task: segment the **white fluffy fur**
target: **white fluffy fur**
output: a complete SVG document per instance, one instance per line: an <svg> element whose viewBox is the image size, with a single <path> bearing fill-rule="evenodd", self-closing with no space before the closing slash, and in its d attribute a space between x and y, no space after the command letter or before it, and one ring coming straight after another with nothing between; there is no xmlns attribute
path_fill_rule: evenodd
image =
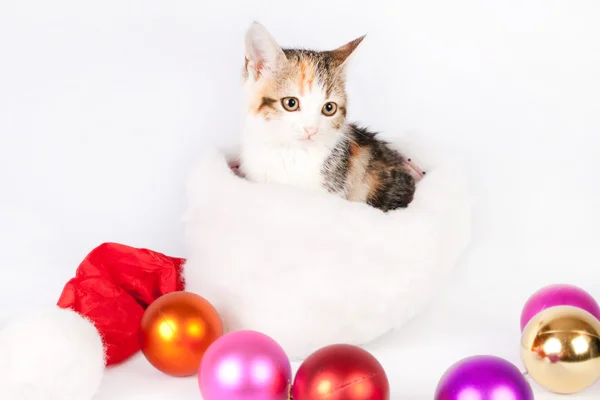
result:
<svg viewBox="0 0 600 400"><path fill-rule="evenodd" d="M330 118L323 115L321 111L325 103L330 101L340 103L340 98L334 93L327 99L324 88L316 83L312 89L308 88L302 95L294 81L287 89L286 96L299 98L300 110L293 112L285 112L280 118L268 120L249 109L244 110L244 121L241 160L243 173L252 181L278 183L295 186L306 190L323 191L321 168L325 161L343 134L338 130L332 128ZM281 48L267 30L261 24L253 23L246 33L246 56L249 61L248 66L249 73L243 87L246 105L255 103L251 100L257 97L270 74L274 70L282 63L281 58L285 56ZM317 132L309 139L306 130ZM257 69L260 65L260 75L257 79Z"/></svg>
<svg viewBox="0 0 600 400"><path fill-rule="evenodd" d="M105 368L104 347L100 336L93 324L73 311L55 308L26 315L13 321L0 331L0 400L91 400L97 394Z"/></svg>
<svg viewBox="0 0 600 400"><path fill-rule="evenodd" d="M292 359L301 359L319 347L338 342L365 344L401 325L425 308L467 245L470 237L470 203L466 185L460 170L431 151L422 151L413 143L397 141L404 153L416 160L428 173L419 184L413 203L407 208L385 214L362 203L352 203L332 195L266 183L252 183L233 174L229 168L226 154L216 150L207 152L199 160L189 180L189 206L186 214L188 255L185 271L187 289L203 296L214 304L222 316L227 330L252 329L262 331L281 343Z"/></svg>

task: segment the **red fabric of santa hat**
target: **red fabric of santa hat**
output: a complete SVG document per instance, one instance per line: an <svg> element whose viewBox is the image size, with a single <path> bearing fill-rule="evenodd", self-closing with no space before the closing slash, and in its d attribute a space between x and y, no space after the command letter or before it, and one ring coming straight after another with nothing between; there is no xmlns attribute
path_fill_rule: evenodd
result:
<svg viewBox="0 0 600 400"><path fill-rule="evenodd" d="M91 400L98 391L105 367L124 361L139 351L138 334L142 315L149 304L166 293L184 290L182 270L185 259L167 256L151 250L135 248L115 243L104 243L91 251L79 266L74 277L65 285L56 307L26 315L11 322L0 331L0 400Z"/></svg>

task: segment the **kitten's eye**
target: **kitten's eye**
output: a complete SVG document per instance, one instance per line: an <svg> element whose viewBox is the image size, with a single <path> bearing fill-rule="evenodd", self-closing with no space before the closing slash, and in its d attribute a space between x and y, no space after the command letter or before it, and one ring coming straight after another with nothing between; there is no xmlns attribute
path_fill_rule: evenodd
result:
<svg viewBox="0 0 600 400"><path fill-rule="evenodd" d="M299 106L299 101L297 98L293 97L286 97L281 100L283 108L291 112L298 110Z"/></svg>
<svg viewBox="0 0 600 400"><path fill-rule="evenodd" d="M322 113L326 116L332 116L337 112L338 108L337 104L334 102L329 102L325 104L322 109Z"/></svg>

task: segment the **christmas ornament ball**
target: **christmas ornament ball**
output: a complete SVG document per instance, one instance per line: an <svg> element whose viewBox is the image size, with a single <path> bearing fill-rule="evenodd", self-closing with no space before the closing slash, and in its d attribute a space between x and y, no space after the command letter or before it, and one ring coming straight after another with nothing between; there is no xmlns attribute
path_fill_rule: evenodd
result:
<svg viewBox="0 0 600 400"><path fill-rule="evenodd" d="M184 291L177 291L163 295L150 304L144 313L141 322L139 334L139 342L142 353L155 368L168 375L177 377L190 376L196 373L201 360L205 352L212 343L223 334L223 324L216 310L207 300L196 294Z"/></svg>
<svg viewBox="0 0 600 400"><path fill-rule="evenodd" d="M290 360L281 346L269 336L255 331L246 330L231 332L217 339L209 348L203 358L199 369L198 380L200 391L204 400L288 400L292 373Z"/></svg>
<svg viewBox="0 0 600 400"><path fill-rule="evenodd" d="M587 388L600 379L600 323L596 317L583 309L571 306L556 306L544 310L536 315L526 326L522 334L521 343L521 357L529 376L541 386L552 392L560 394L574 394Z"/></svg>
<svg viewBox="0 0 600 400"><path fill-rule="evenodd" d="M296 374L291 393L293 400L389 400L390 396L389 382L383 367L375 357L365 350L357 346L345 344L334 344L320 349L310 355L300 366Z"/></svg>
<svg viewBox="0 0 600 400"><path fill-rule="evenodd" d="M600 320L600 307L594 298L587 292L581 288L568 284L555 284L543 287L530 296L523 308L520 321L521 331L523 331L528 322L536 315L540 312L548 308L556 306L572 306L580 308L587 311Z"/></svg>
<svg viewBox="0 0 600 400"><path fill-rule="evenodd" d="M534 395L530 385L515 365L501 358L493 356L474 356L459 361L450 367L439 381L435 394L434 400L493 399L528 400L534 400Z"/></svg>

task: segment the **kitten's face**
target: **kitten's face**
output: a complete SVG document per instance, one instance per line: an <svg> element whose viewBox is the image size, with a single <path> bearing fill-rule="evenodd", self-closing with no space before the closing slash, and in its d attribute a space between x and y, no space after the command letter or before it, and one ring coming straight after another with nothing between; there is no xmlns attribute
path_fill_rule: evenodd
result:
<svg viewBox="0 0 600 400"><path fill-rule="evenodd" d="M363 39L362 37L333 51L282 50L262 25L255 23L249 29L246 38L246 61L244 69L244 82L247 116L246 121L248 134L264 143L294 146L312 146L316 144L333 145L341 135L346 117L347 101L344 76L345 61Z"/></svg>

